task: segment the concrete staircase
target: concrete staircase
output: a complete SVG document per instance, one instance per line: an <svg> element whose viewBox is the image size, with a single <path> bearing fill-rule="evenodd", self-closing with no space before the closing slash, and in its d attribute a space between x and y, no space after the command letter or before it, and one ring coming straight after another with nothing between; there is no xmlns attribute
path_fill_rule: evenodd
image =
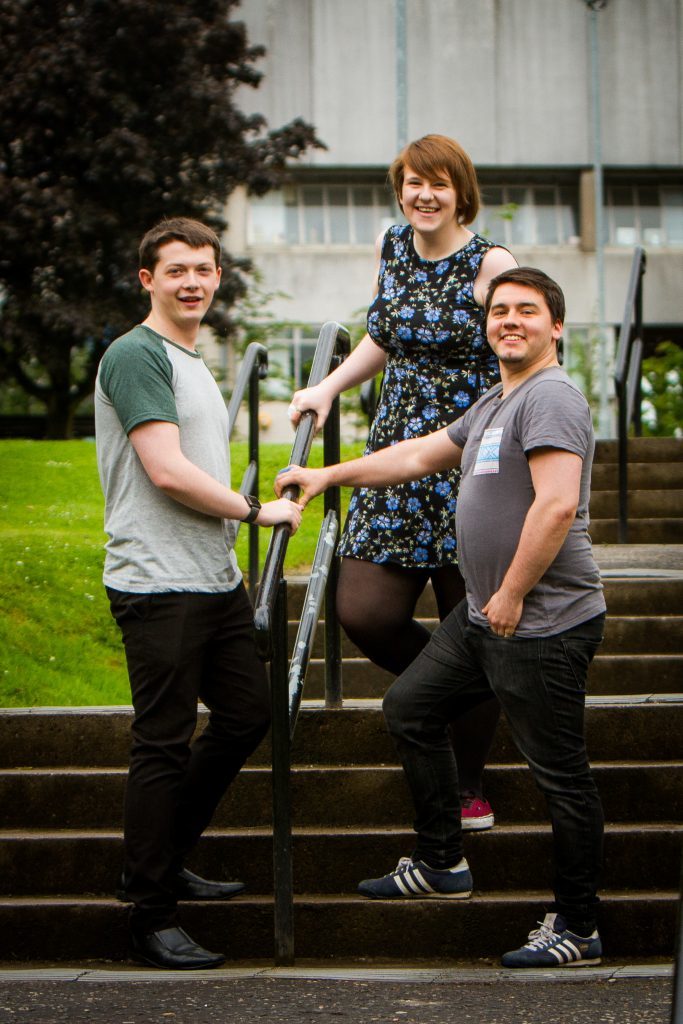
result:
<svg viewBox="0 0 683 1024"><path fill-rule="evenodd" d="M344 650L345 708L333 713L322 708L322 652L319 638L293 748L293 774L296 956L300 958L400 961L459 959L497 962L499 953L518 944L542 913L551 882L551 837L544 806L502 723L487 772L487 790L498 819L492 832L466 835L466 852L474 873L475 893L472 901L386 903L363 900L354 894L359 879L388 871L412 846L411 809L406 787L383 723L379 699L389 679L369 666L347 641ZM596 546L603 572L609 611L605 645L591 669L586 725L590 751L607 818L601 931L609 957L642 960L673 955L683 830L683 548L670 541L668 545ZM52 961L124 958L126 909L111 896L121 864L120 822L130 719L130 709L34 709L0 713L0 961ZM186 904L182 920L192 935L236 961L273 958L271 805L268 744L264 745L234 785L190 865L209 876L244 879L249 893L225 905ZM290 614L294 619L303 601L304 581L290 581ZM421 617L436 622L430 593L420 605Z"/></svg>
<svg viewBox="0 0 683 1024"><path fill-rule="evenodd" d="M629 544L683 544L683 440L674 438L630 438L628 444ZM591 533L594 543L615 543L618 538L618 442L609 440L597 442L592 479L591 510Z"/></svg>

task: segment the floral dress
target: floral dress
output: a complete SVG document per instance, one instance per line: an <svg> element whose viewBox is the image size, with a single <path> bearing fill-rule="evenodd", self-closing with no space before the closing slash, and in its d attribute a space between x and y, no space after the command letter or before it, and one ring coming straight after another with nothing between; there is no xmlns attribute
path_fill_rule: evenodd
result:
<svg viewBox="0 0 683 1024"><path fill-rule="evenodd" d="M484 391L499 380L498 363L485 338L483 309L476 303L472 290L484 256L495 244L475 234L465 246L440 261L423 260L414 249L412 228L407 225L389 227L383 242L379 272L379 291L368 312L368 334L387 354L381 393L365 450L365 455L399 442L439 430L463 414ZM460 470L450 470L414 482L377 489L359 488L354 491L339 548L340 555L378 563L390 562L408 568L434 568L457 563L455 517Z"/></svg>

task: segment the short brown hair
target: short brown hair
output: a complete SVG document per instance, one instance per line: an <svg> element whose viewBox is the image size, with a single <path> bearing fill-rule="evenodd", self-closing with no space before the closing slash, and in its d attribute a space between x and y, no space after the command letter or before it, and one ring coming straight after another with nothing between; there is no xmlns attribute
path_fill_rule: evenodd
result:
<svg viewBox="0 0 683 1024"><path fill-rule="evenodd" d="M216 266L220 266L221 254L221 247L219 239L214 230L201 222L190 218L179 217L162 220L145 234L139 246L139 268L153 271L159 259L159 251L161 247L171 241L180 241L195 249L201 248L208 245L212 247L215 255Z"/></svg>
<svg viewBox="0 0 683 1024"><path fill-rule="evenodd" d="M564 324L565 314L565 300L563 292L558 284L540 269L522 266L513 268L502 272L490 281L485 301L484 313L488 317L492 303L494 292L500 286L507 283L513 283L529 287L533 289L542 295L548 307L553 323L558 322Z"/></svg>
<svg viewBox="0 0 683 1024"><path fill-rule="evenodd" d="M463 148L453 139L439 134L430 134L408 144L394 160L389 170L389 178L401 208L401 197L406 165L422 176L427 176L446 171L456 191L456 219L463 224L469 224L476 218L480 203L480 193L475 168L470 158Z"/></svg>

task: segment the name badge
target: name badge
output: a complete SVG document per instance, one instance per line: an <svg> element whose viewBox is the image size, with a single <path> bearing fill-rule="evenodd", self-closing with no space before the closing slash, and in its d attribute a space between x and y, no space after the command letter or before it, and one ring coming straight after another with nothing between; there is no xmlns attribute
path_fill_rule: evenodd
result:
<svg viewBox="0 0 683 1024"><path fill-rule="evenodd" d="M499 459L500 447L503 431L503 427L486 428L481 440L472 475L498 474L499 470Z"/></svg>

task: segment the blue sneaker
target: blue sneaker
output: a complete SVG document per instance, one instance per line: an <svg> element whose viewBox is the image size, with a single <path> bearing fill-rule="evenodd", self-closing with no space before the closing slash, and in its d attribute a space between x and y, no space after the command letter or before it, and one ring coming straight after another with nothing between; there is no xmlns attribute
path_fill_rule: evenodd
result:
<svg viewBox="0 0 683 1024"><path fill-rule="evenodd" d="M540 928L531 932L528 937L529 941L523 947L507 953L502 956L501 962L504 967L517 968L575 967L598 965L601 961L602 945L597 930L587 937L578 936L567 929L565 920L560 914L548 913L540 924Z"/></svg>
<svg viewBox="0 0 683 1024"><path fill-rule="evenodd" d="M464 858L454 867L443 870L432 869L421 861L414 861L410 858L402 857L394 871L380 878L363 880L358 887L358 892L364 896L376 899L406 899L419 898L446 899L463 899L472 895L473 881L467 862Z"/></svg>

